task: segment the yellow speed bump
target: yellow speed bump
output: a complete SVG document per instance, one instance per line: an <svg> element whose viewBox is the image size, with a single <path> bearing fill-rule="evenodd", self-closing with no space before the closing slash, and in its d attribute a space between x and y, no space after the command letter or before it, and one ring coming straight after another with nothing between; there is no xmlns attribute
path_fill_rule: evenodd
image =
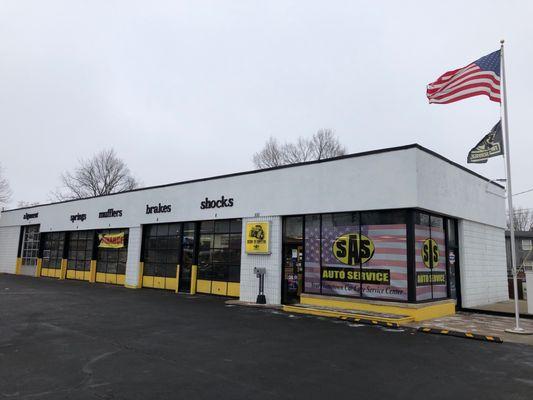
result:
<svg viewBox="0 0 533 400"><path fill-rule="evenodd" d="M503 341L500 337L487 335L483 335L470 332L464 332L451 330L441 329L426 327L419 327L418 332L451 336L476 340L492 342L493 343L503 343Z"/></svg>

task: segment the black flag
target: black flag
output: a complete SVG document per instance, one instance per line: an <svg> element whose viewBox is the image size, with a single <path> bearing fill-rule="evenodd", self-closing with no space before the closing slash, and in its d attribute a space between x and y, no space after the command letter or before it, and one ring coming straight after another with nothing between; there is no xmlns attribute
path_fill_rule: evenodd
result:
<svg viewBox="0 0 533 400"><path fill-rule="evenodd" d="M467 163L487 163L488 158L503 155L503 145L501 123L501 119L484 138L473 148L472 148L468 154Z"/></svg>

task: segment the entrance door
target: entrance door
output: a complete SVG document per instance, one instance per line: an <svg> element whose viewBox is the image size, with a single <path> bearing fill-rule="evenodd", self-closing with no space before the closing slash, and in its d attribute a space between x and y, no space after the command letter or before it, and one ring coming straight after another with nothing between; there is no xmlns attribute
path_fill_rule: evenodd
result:
<svg viewBox="0 0 533 400"><path fill-rule="evenodd" d="M447 229L446 246L447 252L446 257L446 261L448 280L448 297L457 300L457 308L462 308L460 288L459 254L457 228L457 221L449 218L447 221Z"/></svg>
<svg viewBox="0 0 533 400"><path fill-rule="evenodd" d="M282 293L282 303L287 304L298 303L299 301L303 283L303 217L288 217L284 218L283 229L283 250Z"/></svg>
<svg viewBox="0 0 533 400"><path fill-rule="evenodd" d="M191 282L192 266L194 262L195 243L196 233L195 228L196 224L192 222L183 224L182 246L182 250L180 268L180 277L178 290L181 292L190 292L191 286Z"/></svg>

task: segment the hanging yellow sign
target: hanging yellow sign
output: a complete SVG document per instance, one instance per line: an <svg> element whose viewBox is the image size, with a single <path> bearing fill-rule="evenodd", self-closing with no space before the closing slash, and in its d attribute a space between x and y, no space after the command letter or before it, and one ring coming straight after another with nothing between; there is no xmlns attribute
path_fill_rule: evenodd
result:
<svg viewBox="0 0 533 400"><path fill-rule="evenodd" d="M246 222L246 253L251 254L270 254L269 239L269 231L270 223L267 221L257 221L253 222Z"/></svg>
<svg viewBox="0 0 533 400"><path fill-rule="evenodd" d="M100 234L98 235L99 239L99 247L102 248L123 248L124 246L124 232L119 232L121 233L113 234Z"/></svg>

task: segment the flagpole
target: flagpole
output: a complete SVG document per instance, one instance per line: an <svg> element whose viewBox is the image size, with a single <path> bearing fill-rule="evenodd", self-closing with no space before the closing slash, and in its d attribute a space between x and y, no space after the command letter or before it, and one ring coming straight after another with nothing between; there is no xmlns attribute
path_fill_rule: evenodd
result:
<svg viewBox="0 0 533 400"><path fill-rule="evenodd" d="M511 166L510 161L510 153L509 136L507 102L507 94L505 70L504 55L504 40L501 40L501 50L500 54L501 60L501 67L503 94L502 102L504 137L504 151L505 165L507 184L507 197L509 213L510 241L511 252L510 257L513 279L514 302L515 310L515 328L506 329L507 332L516 333L522 333L526 330L520 327L520 320L518 296L518 290L517 277L515 240L514 219L514 212L512 198Z"/></svg>

